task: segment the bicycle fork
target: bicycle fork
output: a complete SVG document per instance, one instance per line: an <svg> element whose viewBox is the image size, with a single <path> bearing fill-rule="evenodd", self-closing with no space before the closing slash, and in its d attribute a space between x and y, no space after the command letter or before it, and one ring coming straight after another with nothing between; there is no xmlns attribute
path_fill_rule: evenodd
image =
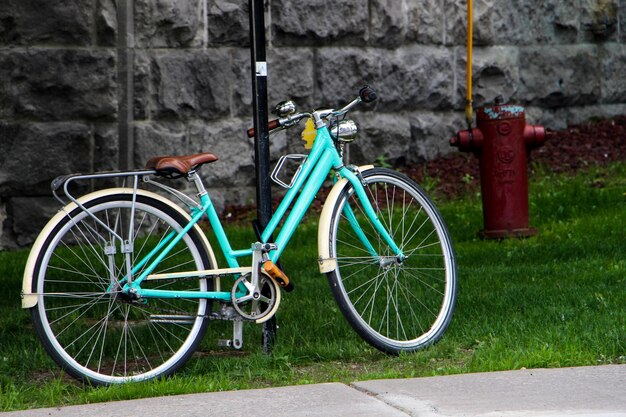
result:
<svg viewBox="0 0 626 417"><path fill-rule="evenodd" d="M361 202L364 213L377 231L395 254L395 257L381 256L376 250L364 232L359 223L354 212L347 201L343 208L343 212L352 228L359 239L368 251L374 258L379 260L381 266L384 267L397 262L402 262L405 257L402 251L397 245L387 229L382 223L378 217L371 203L365 190L366 184L361 174L357 169L356 174L346 169L347 172L342 172L342 176L347 179L351 183L360 202Z"/></svg>

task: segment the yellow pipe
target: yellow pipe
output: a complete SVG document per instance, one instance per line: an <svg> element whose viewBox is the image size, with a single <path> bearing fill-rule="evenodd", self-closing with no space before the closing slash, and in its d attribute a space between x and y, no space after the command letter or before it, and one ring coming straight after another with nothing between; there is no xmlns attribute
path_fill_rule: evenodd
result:
<svg viewBox="0 0 626 417"><path fill-rule="evenodd" d="M472 52L473 44L473 11L472 0L467 0L468 29L467 32L467 48L466 71L466 87L467 92L466 99L466 105L465 110L468 127L471 130L473 120L472 81L472 58L473 50Z"/></svg>

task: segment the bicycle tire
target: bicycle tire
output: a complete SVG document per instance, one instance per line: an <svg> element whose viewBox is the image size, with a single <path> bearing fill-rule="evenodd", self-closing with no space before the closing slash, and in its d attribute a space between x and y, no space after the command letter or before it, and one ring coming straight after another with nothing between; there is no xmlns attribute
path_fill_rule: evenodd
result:
<svg viewBox="0 0 626 417"><path fill-rule="evenodd" d="M144 302L130 299L118 291L110 291L112 276L119 280L124 274L124 256L118 248L117 254L106 254L105 241L110 241L111 235L84 211L74 205L69 205L66 215L53 218L49 233L36 258L32 288L33 293L37 295L37 303L31 310L36 331L49 355L69 374L93 385L106 385L134 381L141 381L170 375L180 368L192 355L203 337L207 327L211 304L206 300L180 300L150 299ZM150 193L141 193L136 196L133 228L135 235L133 261L147 254L155 243L172 230L181 230L189 219L160 196ZM215 266L198 228L193 227L152 273L211 269ZM83 205L92 213L124 236L128 229L133 195L113 192L84 198ZM206 279L195 278L188 280L143 281L142 287L165 289L210 290L213 284Z"/></svg>
<svg viewBox="0 0 626 417"><path fill-rule="evenodd" d="M451 240L442 216L422 188L409 178L390 169L374 168L362 172L364 186L378 217L407 258L401 261L387 262L397 257L378 233L365 214L351 184L347 182L334 203L328 236L330 258L336 260L336 265L327 275L331 289L341 311L354 330L367 342L381 351L392 354L414 351L432 344L441 338L449 324L455 308L457 284L456 263ZM346 217L346 202L352 210L360 226L379 256L373 256L357 235Z"/></svg>

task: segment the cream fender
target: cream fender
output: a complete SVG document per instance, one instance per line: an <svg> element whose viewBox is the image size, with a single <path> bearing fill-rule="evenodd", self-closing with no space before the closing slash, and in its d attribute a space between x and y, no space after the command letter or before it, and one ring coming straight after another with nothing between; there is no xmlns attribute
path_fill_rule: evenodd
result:
<svg viewBox="0 0 626 417"><path fill-rule="evenodd" d="M320 273L325 273L330 272L336 269L337 263L336 259L331 259L330 254L330 234L331 220L333 209L341 193L349 181L343 178L334 185L326 199L322 211L319 222L318 231L318 248ZM372 165L367 165L358 167L359 172L364 172L375 167Z"/></svg>

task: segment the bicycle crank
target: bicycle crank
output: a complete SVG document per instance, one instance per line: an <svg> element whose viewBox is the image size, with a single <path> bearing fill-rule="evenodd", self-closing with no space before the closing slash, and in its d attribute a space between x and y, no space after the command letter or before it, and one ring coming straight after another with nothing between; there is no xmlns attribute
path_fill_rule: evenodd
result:
<svg viewBox="0 0 626 417"><path fill-rule="evenodd" d="M281 299L280 287L276 281L262 272L259 276L257 288L252 282L250 273L237 279L231 291L231 299L233 307L242 318L248 320L253 321L259 324L269 320L276 312L279 306Z"/></svg>

